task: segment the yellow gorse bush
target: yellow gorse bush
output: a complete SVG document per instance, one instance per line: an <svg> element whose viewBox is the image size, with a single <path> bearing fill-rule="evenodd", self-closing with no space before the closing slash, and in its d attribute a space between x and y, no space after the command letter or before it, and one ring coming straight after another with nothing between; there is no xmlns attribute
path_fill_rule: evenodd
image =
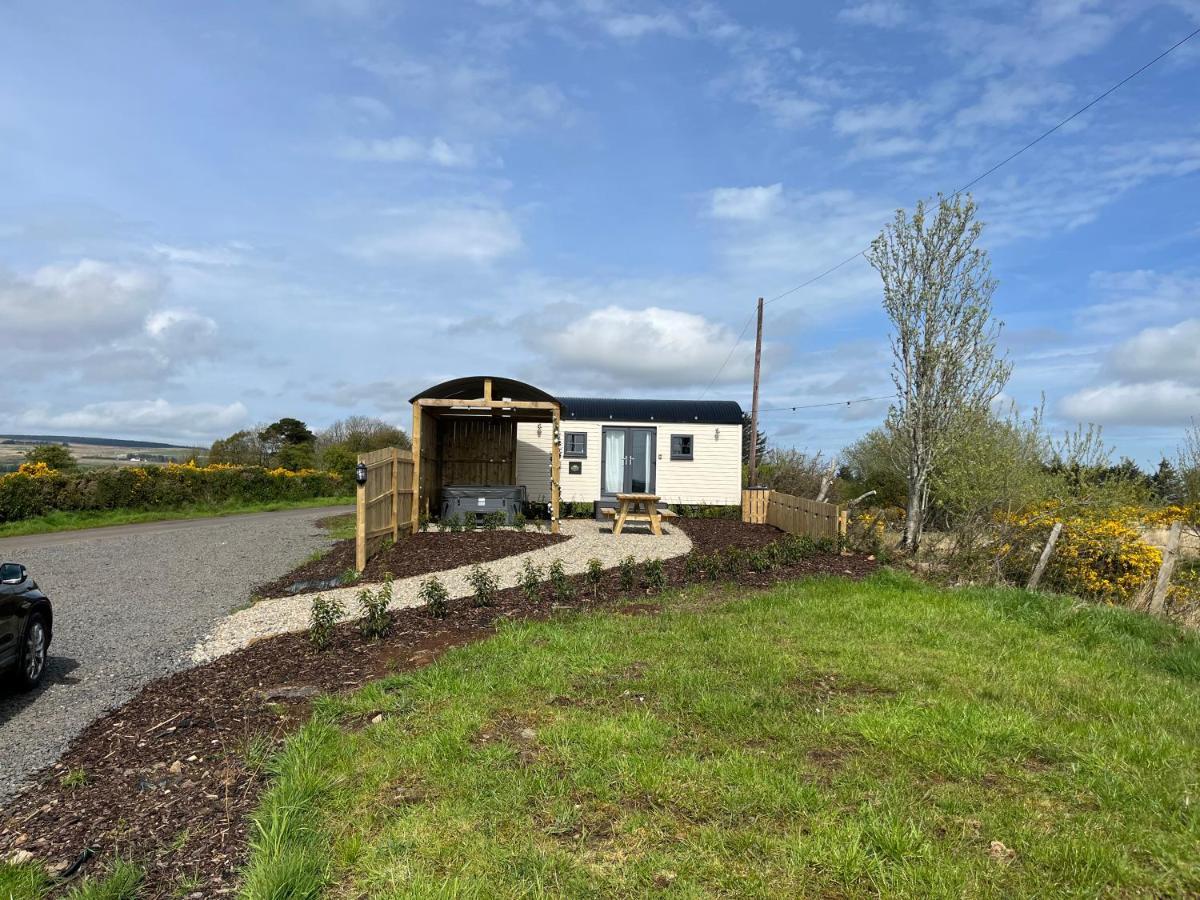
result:
<svg viewBox="0 0 1200 900"><path fill-rule="evenodd" d="M1071 511L1052 501L1047 501L1005 518L1013 538L1002 548L1014 573L1030 570L1054 522L1062 522L1063 528L1046 572L1046 582L1064 591L1108 603L1129 603L1155 578L1162 561L1161 551L1142 539L1142 528L1154 523L1149 520L1159 511L1127 506L1098 510L1087 509Z"/></svg>
<svg viewBox="0 0 1200 900"><path fill-rule="evenodd" d="M57 470L50 467L47 463L41 461L32 463L23 463L18 467L17 471L4 476L0 476L4 478L25 477L37 479L43 479L52 477L58 474Z"/></svg>

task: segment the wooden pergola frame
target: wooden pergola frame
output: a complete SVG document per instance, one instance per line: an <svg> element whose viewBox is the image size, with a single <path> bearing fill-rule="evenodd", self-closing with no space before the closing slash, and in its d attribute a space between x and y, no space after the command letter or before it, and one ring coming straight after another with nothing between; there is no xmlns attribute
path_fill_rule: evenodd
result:
<svg viewBox="0 0 1200 900"><path fill-rule="evenodd" d="M559 533L561 445L561 404L554 400L519 400L493 397L493 377L483 376L483 396L476 398L450 398L418 396L412 400L413 414L412 439L413 479L412 532L416 533L420 526L420 517L428 498L421 490L422 441L422 418L427 414L440 417L446 415L485 417L504 415L516 422L525 421L552 422L551 471L551 533Z"/></svg>

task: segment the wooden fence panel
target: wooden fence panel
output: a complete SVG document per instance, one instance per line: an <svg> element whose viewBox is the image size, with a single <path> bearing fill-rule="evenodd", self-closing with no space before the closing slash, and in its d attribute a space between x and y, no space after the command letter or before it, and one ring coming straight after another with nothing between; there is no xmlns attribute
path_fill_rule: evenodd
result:
<svg viewBox="0 0 1200 900"><path fill-rule="evenodd" d="M400 536L411 531L413 492L413 458L410 451L393 448L386 448L359 454L358 461L366 466L366 484L356 486L356 570L362 571L370 557L379 550L385 539L398 540Z"/></svg>
<svg viewBox="0 0 1200 900"><path fill-rule="evenodd" d="M838 505L801 498L771 490L767 504L766 523L792 534L808 536L814 538L825 538L836 539L844 533L845 516Z"/></svg>
<svg viewBox="0 0 1200 900"><path fill-rule="evenodd" d="M771 493L770 489L757 488L753 489L743 489L742 494L742 522L757 524L766 524L769 499Z"/></svg>

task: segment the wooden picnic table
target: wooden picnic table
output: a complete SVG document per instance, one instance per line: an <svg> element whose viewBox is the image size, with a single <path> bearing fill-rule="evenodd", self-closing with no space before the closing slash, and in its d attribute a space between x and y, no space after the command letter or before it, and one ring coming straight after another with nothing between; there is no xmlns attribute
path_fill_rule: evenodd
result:
<svg viewBox="0 0 1200 900"><path fill-rule="evenodd" d="M614 516L613 535L620 535L627 521L648 523L652 534L661 536L661 521L665 518L674 518L676 514L668 510L659 510L657 506L660 499L658 495L646 493L619 493L615 495L619 505L617 509L603 509L602 514Z"/></svg>

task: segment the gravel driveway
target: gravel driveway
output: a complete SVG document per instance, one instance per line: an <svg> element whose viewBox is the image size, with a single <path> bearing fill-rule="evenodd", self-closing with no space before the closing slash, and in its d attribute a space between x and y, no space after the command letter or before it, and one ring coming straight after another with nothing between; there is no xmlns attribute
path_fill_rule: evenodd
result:
<svg viewBox="0 0 1200 900"><path fill-rule="evenodd" d="M316 520L348 509L322 508L139 525L0 540L0 557L25 564L54 603L55 628L47 674L41 687L27 696L0 691L0 801L12 795L27 775L56 760L74 735L102 712L121 703L149 681L190 664L190 652L197 641L234 608L246 603L251 587L284 574L313 551L333 542L313 525Z"/></svg>

